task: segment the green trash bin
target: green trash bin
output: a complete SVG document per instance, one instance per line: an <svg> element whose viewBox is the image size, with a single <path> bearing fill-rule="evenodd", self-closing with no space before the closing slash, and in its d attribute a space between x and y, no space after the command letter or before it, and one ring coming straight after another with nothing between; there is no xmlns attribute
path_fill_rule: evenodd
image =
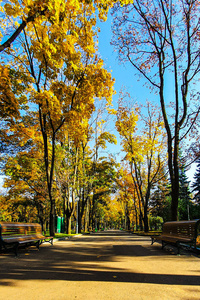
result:
<svg viewBox="0 0 200 300"><path fill-rule="evenodd" d="M58 233L64 233L64 217L56 216L55 221L55 232Z"/></svg>
<svg viewBox="0 0 200 300"><path fill-rule="evenodd" d="M65 221L64 217L61 217L61 233L64 233L65 231L65 224L64 219Z"/></svg>

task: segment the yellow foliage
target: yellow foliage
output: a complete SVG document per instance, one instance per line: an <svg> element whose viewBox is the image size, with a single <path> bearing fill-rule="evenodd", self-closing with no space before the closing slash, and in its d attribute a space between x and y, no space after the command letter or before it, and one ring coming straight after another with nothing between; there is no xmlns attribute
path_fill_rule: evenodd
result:
<svg viewBox="0 0 200 300"><path fill-rule="evenodd" d="M10 171L10 180L5 183L13 192L26 191L30 192L30 188L26 184L26 180L30 183L38 183L38 178L46 172L46 181L48 182L49 194L53 193L53 186L55 166L54 161L57 157L56 147L68 137L75 149L87 144L89 132L89 120L95 108L94 101L98 98L106 101L108 107L111 105L114 81L111 75L104 67L104 62L97 56L96 15L96 8L98 9L100 18L105 20L109 7L113 2L109 0L82 0L25 0L21 1L15 0L7 0L3 12L5 18L1 22L1 33L3 37L15 31L18 24L25 23L25 27L17 41L12 43L10 48L6 49L5 55L11 70L16 70L28 78L15 76L15 83L10 82L8 71L2 69L2 92L11 91L11 88L18 91L18 86L25 84L17 94L22 104L27 102L36 111L29 115L27 109L25 117L30 117L30 124L21 122L13 125L9 132L11 138L17 141L19 146L31 145L31 150L27 153L28 161L24 152L18 157L19 161L8 160L7 168L8 176ZM106 140L115 142L114 137L107 135ZM10 94L11 102L15 101L14 95ZM28 156L33 155L35 162ZM37 186L37 193L42 188ZM41 166L42 171L39 170L38 165ZM40 163L45 155L45 160ZM40 150L45 151L42 155ZM17 186L14 190L12 185Z"/></svg>
<svg viewBox="0 0 200 300"><path fill-rule="evenodd" d="M18 113L18 107L19 109L18 103L12 91L11 86L11 81L9 75L9 71L7 67L2 65L0 65L0 79L1 77L0 84L0 101L1 107L0 116L3 117L10 117L14 116L17 117Z"/></svg>

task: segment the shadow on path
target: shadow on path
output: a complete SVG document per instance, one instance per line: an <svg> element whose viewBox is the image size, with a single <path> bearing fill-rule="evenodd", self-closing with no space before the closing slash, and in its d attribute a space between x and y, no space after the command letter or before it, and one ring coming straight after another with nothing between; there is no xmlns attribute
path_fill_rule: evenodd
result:
<svg viewBox="0 0 200 300"><path fill-rule="evenodd" d="M149 273L144 273L141 266L141 272L130 270L126 268L122 268L122 264L119 258L122 256L126 257L131 256L126 259L130 259L134 262L134 258L142 256L149 258L146 262L150 264L155 263L155 254L164 260L167 253L150 248L147 243L143 246L138 243L146 240L138 237L132 238L126 242L127 235L119 232L105 232L107 233L94 234L94 236L77 238L69 242L57 242L53 247L49 245L43 245L39 252L34 248L29 249L29 252L22 249L19 258L14 258L12 254L6 255L0 255L0 285L8 286L13 284L13 280L53 280L76 281L93 281L139 283L145 283L165 285L177 285L200 286L200 270L194 270L195 275L178 275ZM123 244L117 244L116 239L120 237L119 242ZM169 263L173 264L173 259L169 259ZM107 243L100 238L107 238ZM176 259L176 255L170 257ZM126 240L124 243L123 236Z"/></svg>

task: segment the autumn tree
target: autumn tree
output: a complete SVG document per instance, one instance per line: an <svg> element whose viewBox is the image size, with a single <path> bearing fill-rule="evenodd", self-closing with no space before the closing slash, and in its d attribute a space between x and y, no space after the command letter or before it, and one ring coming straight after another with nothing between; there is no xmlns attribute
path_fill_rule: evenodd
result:
<svg viewBox="0 0 200 300"><path fill-rule="evenodd" d="M79 153L78 152L78 148L73 145L71 140L68 137L60 146L59 143L56 147L56 152L55 171L56 183L59 194L58 196L62 199L62 212L65 219L65 229L67 233L71 234L71 218L75 211L76 188L77 180L78 157Z"/></svg>
<svg viewBox="0 0 200 300"><path fill-rule="evenodd" d="M171 216L172 220L177 220L178 212L179 186L179 171L178 160L180 145L182 145L183 140L192 130L199 113L199 104L196 109L194 103L199 101L198 94L195 90L200 71L199 56L199 31L200 27L199 20L200 6L198 0L186 1L185 0L169 1L158 0L152 1L147 0L125 1L123 0L115 4L113 11L114 22L113 27L113 39L112 43L118 51L119 58L124 61L128 61L138 72L139 75L145 79L150 88L154 89L158 95L167 136L168 154L168 166L172 191Z"/></svg>
<svg viewBox="0 0 200 300"><path fill-rule="evenodd" d="M56 166L55 165L56 179L57 185L59 189L61 196L63 200L63 206L64 214L66 222L66 231L71 234L71 219L74 214L75 216L75 209L78 201L78 212L79 223L80 230L81 226L82 217L92 188L92 181L93 175L90 171L90 167L92 163L91 156L91 152L87 144L87 139L84 135L87 137L87 125L84 130L80 130L80 125L69 129L65 142L60 145L61 146L57 145Z"/></svg>
<svg viewBox="0 0 200 300"><path fill-rule="evenodd" d="M86 178L89 178L83 181L88 182L87 192L88 191L92 194L87 197L86 206L86 214L87 220L85 223L85 231L86 229L86 224L90 223L90 227L95 227L95 221L97 209L100 205L101 208L101 200L107 198L108 194L112 193L114 188L115 180L115 171L116 163L111 155L107 152L107 148L108 144L116 144L117 142L115 135L108 130L108 126L110 122L110 115L109 113L112 108L106 101L95 101L95 110L92 115L89 121L88 134L89 147L90 155L90 164L86 164ZM98 192L101 187L101 193ZM100 172L100 168L102 169Z"/></svg>
<svg viewBox="0 0 200 300"><path fill-rule="evenodd" d="M115 161L111 158L107 158L103 157L104 158L99 158L98 162L96 162L95 167L95 173L93 173L94 179L93 177L92 192L91 202L90 215L90 226L95 229L95 224L97 217L98 203L104 203L104 200L108 198L110 194L114 193L115 191L115 185L116 169L116 165Z"/></svg>
<svg viewBox="0 0 200 300"><path fill-rule="evenodd" d="M125 151L126 155L125 159L130 163L131 173L137 194L137 195L141 202L140 207L140 214L143 220L145 231L148 231L148 216L149 202L151 191L156 182L160 179L160 173L163 167L164 163L165 144L163 130L163 123L161 117L155 108L153 108L148 102L147 107L147 115L143 116L139 111L139 107L133 108L126 106L120 100L117 115L116 127L122 139L123 150ZM139 122L142 129L140 131L138 127Z"/></svg>
<svg viewBox="0 0 200 300"><path fill-rule="evenodd" d="M20 206L24 207L24 211L26 211L26 208L35 211L35 217L34 221L40 221L43 230L46 231L46 223L48 219L49 211L49 202L46 200L48 196L46 192L45 185L45 179L43 167L42 155L37 160L33 155L32 157L33 153L23 152L19 153L14 157L9 157L5 166L5 173L6 177L4 181L4 186L7 190L7 195L8 201L12 203L16 208ZM33 221L33 219L26 217L22 215L17 221L24 221L29 222Z"/></svg>
<svg viewBox="0 0 200 300"><path fill-rule="evenodd" d="M95 10L93 2L83 1L80 2L68 1L48 1L42 4L38 1L39 9L35 0L31 4L25 1L14 6L14 0L3 7L3 11L10 26L14 26L13 21L19 18L20 12L26 22L28 15L32 15L30 9L36 11L36 16L31 21L26 23L18 38L13 40L12 47L5 51L6 62L3 67L8 70L7 61L10 65L9 70L17 69L19 72L27 75L26 82L26 92L23 90L23 96L25 100L33 103L33 109L38 108L38 116L43 142L44 158L48 193L51 206L50 215L50 231L53 236L54 232L55 200L53 196L52 191L54 176L56 143L62 140L62 129L65 123L72 124L72 122L79 123L83 122L89 118L94 108L94 97L105 98L109 101L111 100L113 81L110 74L103 68L103 62L96 54L96 34L94 27L96 23ZM94 1L99 9L99 13L103 19L107 8L102 8L101 1ZM44 13L37 13L38 9ZM15 45L20 45L17 49Z"/></svg>
<svg viewBox="0 0 200 300"><path fill-rule="evenodd" d="M24 200L24 206L28 205L37 212L35 221L39 219L43 229L45 230L46 228L45 224L48 219L49 211L49 207L48 194L45 188L46 184L45 173L45 167L42 155L42 140L38 128L38 120L35 114L25 115L27 116L23 116L23 123L19 122L15 122L11 127L7 128L8 134L6 142L16 147L15 151L4 156L5 163L4 168L4 175L6 175L4 182L4 186L7 190L7 195L10 202L15 202L16 207L19 199L19 205L23 205Z"/></svg>
<svg viewBox="0 0 200 300"><path fill-rule="evenodd" d="M14 123L19 121L20 117L20 111L24 110L25 105L23 94L26 88L26 80L27 76L21 73L14 69L11 70L9 67L4 67L0 64L0 73L1 77L0 90L0 147L0 172L2 171L5 163L4 159L7 154L11 155L15 154L25 146L19 145L17 135L15 138L11 137L13 133L8 133L9 129Z"/></svg>
<svg viewBox="0 0 200 300"><path fill-rule="evenodd" d="M124 211L124 227L127 231L131 229L131 225L135 224L137 229L138 221L137 223L138 217L138 210L139 205L137 200L138 200L135 196L136 194L134 185L130 171L130 166L127 164L123 164L121 168L118 168L116 183L118 188L118 192L116 196L119 202L123 205ZM133 220L133 214L135 218ZM134 210L134 215L133 213Z"/></svg>
<svg viewBox="0 0 200 300"><path fill-rule="evenodd" d="M108 198L106 202L107 204L107 206L105 212L104 220L105 222L106 228L110 228L121 229L123 225L124 213L123 207L119 201L118 200L117 195L116 197Z"/></svg>
<svg viewBox="0 0 200 300"><path fill-rule="evenodd" d="M56 147L56 152L59 151L56 156L55 173L56 171L56 180L59 190L60 195L63 199L64 214L66 218L66 228L69 234L72 230L70 225L72 216L78 217L78 229L80 233L84 224L84 231L88 231L90 220L90 215L93 220L92 211L95 215L96 207L101 205L96 197L95 206L93 210L93 200L96 194L97 182L103 179L98 174L97 167L102 160L101 156L99 155L101 149L106 150L106 142L112 143L116 142L114 136L106 131L105 130L105 126L108 113L106 113L109 108L108 102L96 100L94 104L95 106L95 110L90 119L84 119L84 122L79 120L73 121L65 124L65 138ZM109 157L104 157L104 161L109 163L110 159ZM105 189L99 200L106 194ZM105 176L107 181L107 177L102 171L102 176ZM103 184L101 182L102 190L103 191ZM105 168L105 173L109 172Z"/></svg>

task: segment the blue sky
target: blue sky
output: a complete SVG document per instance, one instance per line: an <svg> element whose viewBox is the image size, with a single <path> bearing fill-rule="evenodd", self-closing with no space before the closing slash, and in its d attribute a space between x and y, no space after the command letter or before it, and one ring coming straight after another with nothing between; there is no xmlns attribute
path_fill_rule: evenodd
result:
<svg viewBox="0 0 200 300"><path fill-rule="evenodd" d="M158 97L152 93L151 94L149 89L144 85L145 81L143 80L138 81L138 77L136 76L136 72L132 66L128 63L124 64L120 64L117 57L117 54L114 50L113 46L110 44L112 36L111 28L112 18L109 14L106 22L98 22L97 24L101 30L99 34L99 52L101 56L104 61L106 69L111 71L113 78L115 78L115 85L116 95L113 96L113 104L116 109L120 90L123 87L125 87L127 91L132 96L133 100L144 104L147 100L159 103ZM116 131L112 131L117 136L118 142L117 146L112 145L108 146L108 151L111 153L120 153L121 146L119 137ZM193 164L189 170L187 171L187 175L190 181L192 181L196 168L196 164ZM114 130L114 123L111 123L111 130ZM118 155L118 160L124 155L122 153Z"/></svg>
<svg viewBox="0 0 200 300"><path fill-rule="evenodd" d="M138 79L135 75L135 71L133 67L127 63L125 64L119 63L118 59L117 54L114 50L114 47L110 44L112 36L111 27L112 18L109 14L106 22L99 22L99 20L97 24L99 28L100 26L101 31L99 34L99 53L101 57L104 61L105 67L108 71L110 71L112 75L115 80L115 84L114 86L116 93L113 97L113 104L114 108L117 108L117 103L119 96L120 91L122 88L126 90L130 94L134 101L145 103L147 99L153 101L157 97L153 94L150 94L148 89L143 86L145 81L138 81ZM114 122L111 122L109 130L116 135L118 141L118 145L108 145L107 151L114 154L120 153L121 146L120 145L120 139L118 134L114 128ZM123 157L123 153L116 156L119 160Z"/></svg>
<svg viewBox="0 0 200 300"><path fill-rule="evenodd" d="M111 37L112 39L111 24L112 20L110 14L106 22L98 22L98 26L100 27L101 31L99 34L99 51L104 61L106 68L110 71L112 71L112 76L116 79L115 85L115 89L117 93L113 98L114 105L117 101L120 89L124 86L126 87L128 92L130 93L133 98L144 103L147 99L152 100L156 97L154 94L150 94L148 89L143 86L145 81L138 81L138 79L135 75L135 71L133 67L128 63L124 64L119 64L116 51L114 53L114 47L110 45Z"/></svg>

